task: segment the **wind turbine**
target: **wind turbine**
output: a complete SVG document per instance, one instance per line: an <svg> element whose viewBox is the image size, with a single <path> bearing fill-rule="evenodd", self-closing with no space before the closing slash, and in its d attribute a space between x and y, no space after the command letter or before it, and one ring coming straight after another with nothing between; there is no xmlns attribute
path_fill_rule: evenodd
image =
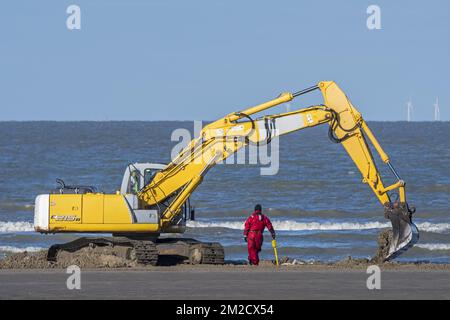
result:
<svg viewBox="0 0 450 320"><path fill-rule="evenodd" d="M440 121L440 116L439 101L437 97L436 100L436 101L434 105L434 120L436 121Z"/></svg>
<svg viewBox="0 0 450 320"><path fill-rule="evenodd" d="M412 118L413 106L411 101L411 97L407 103L407 121L410 122Z"/></svg>

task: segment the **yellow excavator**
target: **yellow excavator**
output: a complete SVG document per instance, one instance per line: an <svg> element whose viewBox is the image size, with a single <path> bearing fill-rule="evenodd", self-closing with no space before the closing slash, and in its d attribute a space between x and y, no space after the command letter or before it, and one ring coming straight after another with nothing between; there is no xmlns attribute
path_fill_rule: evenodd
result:
<svg viewBox="0 0 450 320"><path fill-rule="evenodd" d="M59 187L50 193L37 196L35 208L35 231L42 233L71 233L112 234L112 237L84 237L68 243L52 245L48 252L48 259L55 261L60 251L75 252L86 246L108 246L127 249L126 257L139 263L154 265L158 263L158 257L167 254L172 254L191 264L224 264L224 249L219 243L206 243L190 239L160 237L162 234L181 233L185 230L186 220L193 217L194 213L191 209L189 198L212 167L250 144L258 146L270 143L273 138L304 129L324 124L329 124L329 137L334 143L341 143L362 174L362 182L368 184L384 208L385 216L392 224L392 239L385 260L393 259L416 243L418 239L418 231L411 218L416 208L409 207L406 197L405 185L360 113L353 105L337 84L331 81L323 81L312 87L294 93L284 92L274 99L243 111L235 112L205 126L198 137L194 138L168 165L154 164L130 164L126 169L120 190L115 194L102 193L89 186L66 186L61 180ZM253 115L316 90L320 90L324 99L323 104L316 105L290 112L252 118ZM369 147L369 141L397 180L394 184L385 187ZM391 201L389 193L395 191L398 195L397 201Z"/></svg>

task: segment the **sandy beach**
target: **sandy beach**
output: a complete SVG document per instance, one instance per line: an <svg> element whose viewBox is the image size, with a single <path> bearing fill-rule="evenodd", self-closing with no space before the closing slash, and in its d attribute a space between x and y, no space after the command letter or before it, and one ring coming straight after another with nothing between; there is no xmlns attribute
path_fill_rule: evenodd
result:
<svg viewBox="0 0 450 320"><path fill-rule="evenodd" d="M260 266L250 266L238 261L228 261L223 265L195 265L183 264L168 266L143 266L127 264L123 261L96 254L97 250L82 254L83 259L77 258L81 272L81 290L69 290L66 283L71 274L66 273L67 267L74 261L61 259L60 263L51 263L45 260L45 251L31 254L23 253L12 255L0 260L0 299L167 299L200 299L355 299L450 299L450 264L412 263L407 264L393 262L378 264L381 271L381 290L371 290L367 289L367 279L372 275L367 273L367 268L375 264L369 260L349 258L335 263L307 263L285 259L286 263L277 267L269 260L262 261Z"/></svg>
<svg viewBox="0 0 450 320"><path fill-rule="evenodd" d="M47 250L31 253L24 252L9 255L0 260L0 299L178 299L182 300L191 299L331 299L450 299L450 264L441 264L425 262L405 263L395 262L382 262L383 250L387 247L383 244L372 259L355 259L350 257L337 262L307 262L280 256L280 265L276 266L272 260L262 260L259 266L247 265L245 261L227 260L224 265L163 264L163 255L158 261L158 266L143 266L132 260L112 254L112 247L86 247L74 253L59 252L57 262L47 261ZM72 274L67 272L67 268L73 265L79 266L81 290L69 290L67 286L68 279ZM380 289L368 289L367 280L374 274L368 269L378 265L380 272ZM383 240L388 233L381 233L379 239Z"/></svg>
<svg viewBox="0 0 450 320"><path fill-rule="evenodd" d="M255 267L230 265L220 266L196 266L184 265L168 267L155 267L124 269L90 269L81 271L81 290L68 290L66 284L69 275L63 269L49 270L0 270L0 299L148 299L302 299L450 299L450 267L446 265L393 265L381 266L381 290L368 290L366 284L368 275L364 266L345 267L336 265L268 266Z"/></svg>

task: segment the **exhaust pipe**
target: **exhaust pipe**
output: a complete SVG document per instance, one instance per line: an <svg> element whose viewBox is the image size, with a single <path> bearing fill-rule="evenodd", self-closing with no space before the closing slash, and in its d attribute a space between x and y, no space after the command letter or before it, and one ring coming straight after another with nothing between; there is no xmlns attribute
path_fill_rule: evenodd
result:
<svg viewBox="0 0 450 320"><path fill-rule="evenodd" d="M406 202L395 202L393 203L385 203L384 209L385 217L391 221L392 227L392 238L389 244L389 250L387 256L385 257L385 261L389 261L397 257L409 249L417 243L419 239L419 232L417 226L412 221L412 215L415 211L414 207L410 208Z"/></svg>

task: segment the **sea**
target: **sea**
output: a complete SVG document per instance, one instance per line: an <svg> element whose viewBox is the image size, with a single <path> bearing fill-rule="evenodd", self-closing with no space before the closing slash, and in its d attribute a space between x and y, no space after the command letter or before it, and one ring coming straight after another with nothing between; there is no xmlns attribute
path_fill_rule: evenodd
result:
<svg viewBox="0 0 450 320"><path fill-rule="evenodd" d="M208 172L202 183L190 198L196 209L196 220L187 222L188 228L183 236L210 242L220 242L224 247L227 260L244 261L247 257L246 244L243 239L243 224L257 203L262 204L264 213L271 219L277 233L278 251L280 256L307 262L321 261L334 262L351 256L355 258L370 258L377 249L377 234L391 224L384 218L382 206L367 185L363 184L361 175L341 145L333 143L328 139L326 125L289 134L272 143L257 161L251 161L250 151L243 153L241 159L217 165ZM0 122L0 257L22 251L32 252L48 248L51 244L69 241L80 236L75 234L42 235L33 231L34 199L39 194L47 193L57 185L55 181L58 177L70 184L93 185L103 192L112 193L119 189L125 168L129 163L140 162L168 163L175 148L182 142L179 133L194 133L194 122L141 121L71 122L39 122ZM399 257L398 261L417 262L450 263L450 122L368 122L371 128L406 184L408 203L417 209L413 219L420 231L420 240L413 248ZM373 152L385 184L395 182L393 175ZM265 259L274 259L267 231L261 257Z"/></svg>

